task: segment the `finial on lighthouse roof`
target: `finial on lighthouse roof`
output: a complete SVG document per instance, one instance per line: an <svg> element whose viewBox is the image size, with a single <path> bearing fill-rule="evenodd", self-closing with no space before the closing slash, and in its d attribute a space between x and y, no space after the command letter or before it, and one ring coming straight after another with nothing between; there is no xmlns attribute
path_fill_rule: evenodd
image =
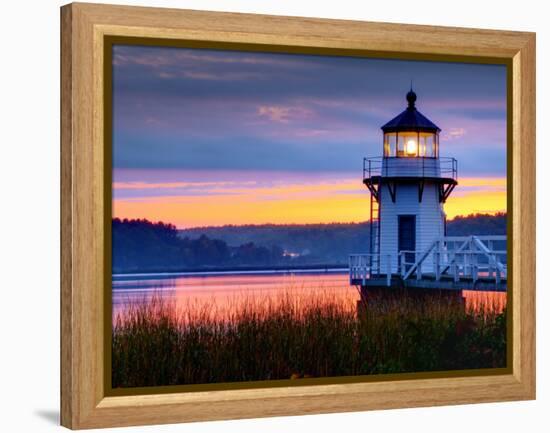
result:
<svg viewBox="0 0 550 433"><path fill-rule="evenodd" d="M411 82L411 86L409 91L406 96L406 98L408 102L408 108L411 109L415 109L415 102L417 98L416 94L413 90L412 83L412 79Z"/></svg>
<svg viewBox="0 0 550 433"><path fill-rule="evenodd" d="M415 106L415 104L417 97L412 88L412 82L411 84L411 88L406 95L406 98L409 104L407 108L395 117L381 127L384 133L406 131L436 132L440 132L440 128L423 115Z"/></svg>

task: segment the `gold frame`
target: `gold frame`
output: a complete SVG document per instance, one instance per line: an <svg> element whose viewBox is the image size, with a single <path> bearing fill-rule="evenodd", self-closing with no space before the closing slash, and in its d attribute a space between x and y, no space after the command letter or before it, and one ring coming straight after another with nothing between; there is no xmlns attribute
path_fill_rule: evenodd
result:
<svg viewBox="0 0 550 433"><path fill-rule="evenodd" d="M255 15L76 3L61 7L61 249L61 424L70 428L84 428L336 412L404 407L535 399L535 35L531 33ZM288 52L313 53L501 63L509 65L509 144L509 208L513 274L511 278L513 288L510 345L511 369L499 374L478 372L474 375L402 376L400 380L362 381L324 382L299 386L253 387L214 390L206 388L191 392L120 395L111 395L106 384L105 318L110 302L103 289L110 259L105 252L105 239L109 236L108 211L110 154L105 152L106 134L104 59L107 37L161 39L164 44L181 41L191 44Z"/></svg>

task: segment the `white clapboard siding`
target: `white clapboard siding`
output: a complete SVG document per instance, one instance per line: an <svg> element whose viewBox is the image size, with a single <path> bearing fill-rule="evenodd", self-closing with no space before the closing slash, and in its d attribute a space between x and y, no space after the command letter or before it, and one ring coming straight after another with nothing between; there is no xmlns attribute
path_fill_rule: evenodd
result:
<svg viewBox="0 0 550 433"><path fill-rule="evenodd" d="M421 203L419 201L418 184L408 184L398 183L396 189L396 199L394 204L391 198L387 184L382 185L380 213L380 249L381 257L391 256L392 266L392 272L397 272L398 260L398 215L416 215L416 251L425 251L435 239L444 235L444 216L442 207L439 202L438 187L436 183L426 182ZM432 261L429 257L423 271L432 272Z"/></svg>

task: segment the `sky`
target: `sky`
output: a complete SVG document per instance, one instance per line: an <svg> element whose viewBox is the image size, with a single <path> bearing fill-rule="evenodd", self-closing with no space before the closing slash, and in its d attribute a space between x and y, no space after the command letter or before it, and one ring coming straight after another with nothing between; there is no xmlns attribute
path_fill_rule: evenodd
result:
<svg viewBox="0 0 550 433"><path fill-rule="evenodd" d="M360 58L117 45L113 49L113 217L142 218L173 223L180 228L232 224L358 222L367 220L369 212L368 191L362 183L362 157L382 155L382 125L406 108L405 95L412 83L417 96L416 107L441 128L440 155L458 159L459 184L445 205L447 216L506 211L506 71L505 66Z"/></svg>

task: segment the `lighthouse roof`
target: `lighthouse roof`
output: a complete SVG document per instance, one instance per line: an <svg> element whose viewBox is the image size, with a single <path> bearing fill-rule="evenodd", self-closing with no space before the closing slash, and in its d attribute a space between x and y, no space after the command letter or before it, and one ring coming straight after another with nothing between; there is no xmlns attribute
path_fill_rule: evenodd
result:
<svg viewBox="0 0 550 433"><path fill-rule="evenodd" d="M397 116L382 126L381 129L385 132L396 132L408 130L431 132L439 132L440 128L416 109L415 103L417 98L415 92L411 89L406 96L408 103L408 107Z"/></svg>

